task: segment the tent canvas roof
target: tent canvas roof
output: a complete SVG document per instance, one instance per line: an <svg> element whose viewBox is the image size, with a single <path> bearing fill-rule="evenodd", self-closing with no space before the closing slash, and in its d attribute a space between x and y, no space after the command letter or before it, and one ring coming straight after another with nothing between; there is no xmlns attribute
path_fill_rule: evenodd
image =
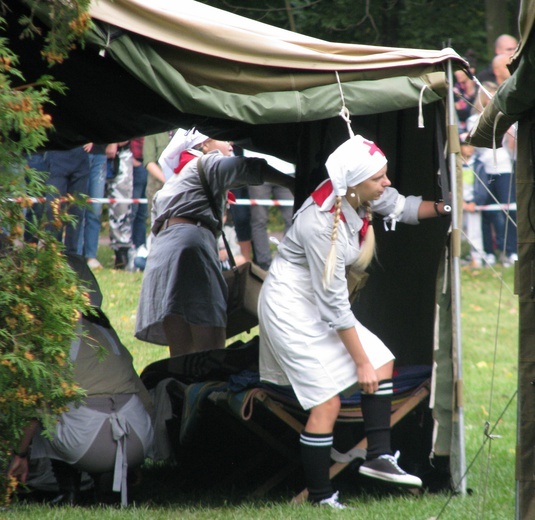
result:
<svg viewBox="0 0 535 520"><path fill-rule="evenodd" d="M336 116L340 109L340 95L335 72L339 72L342 83L349 83L344 93L351 114L372 113L409 106L425 84L432 87L424 90L424 103L434 101L444 94L443 78L431 73L444 69L445 59L460 59L451 49L432 51L352 45L327 42L279 29L188 0L170 4L164 0L121 0L112 2L105 0L94 4L91 13L94 18L151 39L150 47L157 50L158 56L151 55L150 66L153 74L158 74L161 79L159 86L160 94L183 111L191 110L188 98L195 100L195 111L199 114L256 123L311 121ZM128 49L133 61L133 53L125 38L115 46L108 27L104 27L94 42L111 53L120 63L125 63L122 52ZM151 74L137 63L137 75L141 81ZM389 84L388 92L400 92L397 96L385 96L383 87L379 80ZM166 88L170 81L173 90Z"/></svg>
<svg viewBox="0 0 535 520"><path fill-rule="evenodd" d="M346 106L353 115L387 112L437 101L445 96L445 63L452 59L456 67L465 66L464 62L451 48L438 51L354 45L328 42L276 28L189 0L170 2L163 0L98 0L93 3L90 11L94 24L84 49L78 49L54 74L69 87L69 96L56 96L51 110L57 131L54 141L66 147L85 142L109 142L195 124L211 131L243 134L243 125L269 125L321 120L338 116L341 108L341 94L336 75L338 71ZM13 45L22 57L28 81L48 70L36 51L34 41L17 41L17 22L9 24ZM95 113L106 116L96 121Z"/></svg>
<svg viewBox="0 0 535 520"><path fill-rule="evenodd" d="M93 18L163 43L195 52L247 64L252 64L267 67L321 71L348 70L369 70L418 65L425 66L443 61L447 57L458 57L451 49L440 51L343 44L330 42L292 32L239 16L192 0L170 3L166 0L121 0L115 1L99 0L91 6L90 14Z"/></svg>

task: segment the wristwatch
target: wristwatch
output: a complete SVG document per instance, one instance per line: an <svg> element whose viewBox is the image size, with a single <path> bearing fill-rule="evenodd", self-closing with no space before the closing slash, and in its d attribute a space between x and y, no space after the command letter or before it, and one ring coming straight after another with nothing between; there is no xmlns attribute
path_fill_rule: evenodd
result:
<svg viewBox="0 0 535 520"><path fill-rule="evenodd" d="M434 201L434 205L435 213L438 215L436 216L445 217L451 214L452 209L451 205L444 203L444 200ZM443 204L443 213L439 212L438 205L441 201Z"/></svg>

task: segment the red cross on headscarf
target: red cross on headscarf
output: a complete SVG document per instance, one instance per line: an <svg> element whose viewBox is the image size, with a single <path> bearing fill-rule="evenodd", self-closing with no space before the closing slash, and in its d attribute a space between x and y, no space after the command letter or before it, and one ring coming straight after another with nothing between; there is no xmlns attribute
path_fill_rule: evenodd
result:
<svg viewBox="0 0 535 520"><path fill-rule="evenodd" d="M379 152L384 158L385 154L382 151L374 142L363 140L362 143L370 147L369 152L369 154L373 156L375 152Z"/></svg>

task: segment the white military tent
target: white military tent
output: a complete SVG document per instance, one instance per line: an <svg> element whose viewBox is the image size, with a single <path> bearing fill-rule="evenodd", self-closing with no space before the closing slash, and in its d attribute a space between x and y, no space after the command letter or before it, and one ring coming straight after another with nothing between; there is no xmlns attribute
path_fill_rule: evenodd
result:
<svg viewBox="0 0 535 520"><path fill-rule="evenodd" d="M296 207L325 176L324 161L331 151L348 136L346 124L338 115L344 103L351 117L353 129L378 142L389 158L389 175L400 192L418 194L429 200L449 196L448 164L443 164L445 139L456 140L456 124L447 114L447 68L463 68L467 65L452 49L430 50L366 46L328 42L262 24L189 0L95 0L90 9L93 25L83 48L76 49L65 63L53 69L54 76L68 87L67 96L54 95L54 104L49 107L55 126L49 147L64 148L88 142L107 143L193 125L209 136L231 140L249 149L273 155L297 165ZM450 219L434 219L415 226L399 226L395 232L385 231L381 221L374 222L378 238L378 260L371 270L370 280L355 308L363 322L383 337L402 365L435 365L434 417L427 413L417 446L409 429L400 441L421 467L430 469L428 458L431 450L453 470L455 486L459 485L463 453L457 410L462 409L461 382L456 377L451 297L449 291L452 270L447 259ZM39 53L39 40L20 40L17 18L27 10L23 0L16 1L7 15L10 45L20 58L27 82L49 71ZM439 426L433 436L433 417ZM41 21L46 24L47 12L41 13Z"/></svg>

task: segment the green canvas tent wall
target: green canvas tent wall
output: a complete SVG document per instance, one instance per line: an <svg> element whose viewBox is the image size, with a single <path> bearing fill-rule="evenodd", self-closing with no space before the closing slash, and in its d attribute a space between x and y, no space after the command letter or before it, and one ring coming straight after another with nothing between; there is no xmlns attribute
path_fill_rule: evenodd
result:
<svg viewBox="0 0 535 520"><path fill-rule="evenodd" d="M534 284L535 240L535 210L534 206L535 184L535 0L523 0L520 7L519 24L520 44L513 57L512 74L501 86L482 114L471 138L472 144L491 148L502 140L504 134L511 125L518 121L516 174L518 251L519 257L515 274L515 291L519 298L519 344L518 389L517 458L516 472L517 488L516 518L531 519L535 517L535 475L533 469L533 462L535 455L535 396L533 391L535 378L535 297Z"/></svg>
<svg viewBox="0 0 535 520"><path fill-rule="evenodd" d="M253 150L275 155L296 164L296 207L325 176L324 161L334 148L348 137L347 125L339 116L343 100L351 116L354 131L378 142L389 158L389 176L401 193L416 194L432 200L442 198L442 187L447 188L445 170L438 176L447 130L453 126L446 113L447 67L462 68L467 65L452 49L428 50L378 47L327 42L258 23L188 0L96 0L90 10L94 25L83 48L76 49L66 62L53 70L54 76L68 86L67 96L54 95L55 104L49 107L55 126L50 147L70 147L87 142L106 143L193 125L212 137L228 139ZM428 415L425 437L417 444L407 435L403 445L422 466L428 467L430 451L452 462L454 472L463 456L455 430L457 398L452 349L452 313L450 304L449 219L433 219L416 226L398 226L396 231L386 231L381 221L374 222L378 239L378 258L371 272L370 280L355 309L362 321L383 338L394 352L400 364L435 364L434 418L439 426L433 437L433 419ZM16 1L8 18L7 29L11 47L20 57L27 82L48 71L39 54L39 41L20 40L16 19L25 8L21 0ZM435 325L437 315L443 325Z"/></svg>

